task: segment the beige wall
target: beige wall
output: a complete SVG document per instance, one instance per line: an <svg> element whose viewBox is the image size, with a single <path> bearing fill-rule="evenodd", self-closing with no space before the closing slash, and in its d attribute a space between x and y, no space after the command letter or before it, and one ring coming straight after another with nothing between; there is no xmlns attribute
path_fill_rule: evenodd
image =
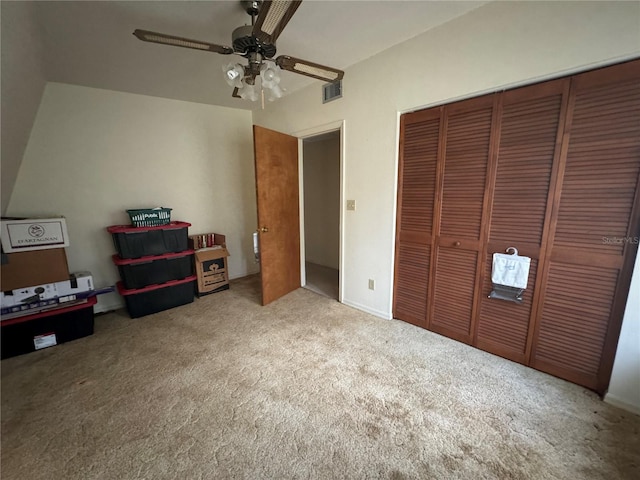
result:
<svg viewBox="0 0 640 480"><path fill-rule="evenodd" d="M305 141L303 155L305 248L306 261L336 269L339 269L340 173L340 137L338 132L329 138L318 141Z"/></svg>
<svg viewBox="0 0 640 480"><path fill-rule="evenodd" d="M30 2L1 2L1 8L1 82L1 171L0 200L2 215L6 211L23 156L46 83L42 69L41 52L36 33L38 27L33 20L32 11L34 4Z"/></svg>
<svg viewBox="0 0 640 480"><path fill-rule="evenodd" d="M521 85L640 56L640 4L636 2L492 2L461 17L381 53L348 69L343 84L343 99L322 105L320 83L288 96L264 110L254 112L254 123L287 133L292 133L343 120L345 124L344 197L357 200L357 211L344 215L343 280L343 302L386 318L391 318L399 113L513 86ZM631 348L630 357L640 357L640 342L634 341L632 346L620 344L622 349ZM369 278L376 280L376 291L367 290ZM629 401L640 407L640 391ZM635 313L627 322L640 322L640 313Z"/></svg>
<svg viewBox="0 0 640 480"><path fill-rule="evenodd" d="M97 286L113 284L118 280L118 273L111 260L115 248L105 226L129 223L126 208L172 207L172 218L192 223L189 233L214 232L226 234L229 253L229 271L232 278L258 271L253 259L251 238L256 222L251 113L241 110L54 83L49 83L46 88L8 209L10 215L37 215L58 214L66 217L70 238L67 254L71 271L90 270ZM99 309L121 306L121 299L116 293L99 297Z"/></svg>

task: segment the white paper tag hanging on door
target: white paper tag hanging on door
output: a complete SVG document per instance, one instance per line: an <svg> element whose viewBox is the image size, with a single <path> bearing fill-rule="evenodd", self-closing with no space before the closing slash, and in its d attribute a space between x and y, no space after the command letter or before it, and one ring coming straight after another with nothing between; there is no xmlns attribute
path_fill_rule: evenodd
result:
<svg viewBox="0 0 640 480"><path fill-rule="evenodd" d="M492 282L496 284L518 288L527 289L528 278L531 258L528 257L498 253L493 254Z"/></svg>

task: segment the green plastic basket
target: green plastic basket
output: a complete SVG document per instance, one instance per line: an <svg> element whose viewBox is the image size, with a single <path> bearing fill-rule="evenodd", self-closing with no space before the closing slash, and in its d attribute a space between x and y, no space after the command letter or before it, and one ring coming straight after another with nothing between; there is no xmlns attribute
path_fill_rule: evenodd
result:
<svg viewBox="0 0 640 480"><path fill-rule="evenodd" d="M147 209L133 209L127 210L131 220L132 225L136 227L143 227L160 226L169 224L171 220L171 208L157 207L159 208Z"/></svg>

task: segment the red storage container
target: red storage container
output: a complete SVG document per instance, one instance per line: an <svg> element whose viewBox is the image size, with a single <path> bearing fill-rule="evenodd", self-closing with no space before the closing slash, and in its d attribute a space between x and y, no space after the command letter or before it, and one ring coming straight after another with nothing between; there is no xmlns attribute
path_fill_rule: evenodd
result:
<svg viewBox="0 0 640 480"><path fill-rule="evenodd" d="M94 331L94 316L93 307L97 301L96 296L88 298L86 302L82 302L66 307L53 309L34 314L3 320L0 324L1 355L2 359L31 352L47 346L51 346L91 335Z"/></svg>
<svg viewBox="0 0 640 480"><path fill-rule="evenodd" d="M121 259L128 259L172 253L182 252L189 249L188 240L188 228L192 224L184 222L175 221L166 225L151 227L133 227L129 225L119 225L107 227L107 231L112 234L115 247Z"/></svg>
<svg viewBox="0 0 640 480"><path fill-rule="evenodd" d="M160 284L175 280L179 280L194 275L193 256L195 250L185 250L187 251L176 253L172 253L156 256L148 256L135 259L123 259L117 255L113 255L113 261L118 267L120 275L125 289L139 289L151 285Z"/></svg>
<svg viewBox="0 0 640 480"><path fill-rule="evenodd" d="M195 284L197 277L194 275L184 279L167 282L163 284L150 286L140 289L126 289L121 281L117 283L118 292L124 297L127 309L131 318L135 318L155 313L193 302L195 293Z"/></svg>

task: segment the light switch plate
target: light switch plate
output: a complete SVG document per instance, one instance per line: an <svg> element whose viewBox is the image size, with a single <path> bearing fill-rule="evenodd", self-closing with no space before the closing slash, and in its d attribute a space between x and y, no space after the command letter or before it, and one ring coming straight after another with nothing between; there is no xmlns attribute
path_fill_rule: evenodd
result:
<svg viewBox="0 0 640 480"><path fill-rule="evenodd" d="M347 210L351 211L355 211L356 209L356 201L354 200L347 200Z"/></svg>

